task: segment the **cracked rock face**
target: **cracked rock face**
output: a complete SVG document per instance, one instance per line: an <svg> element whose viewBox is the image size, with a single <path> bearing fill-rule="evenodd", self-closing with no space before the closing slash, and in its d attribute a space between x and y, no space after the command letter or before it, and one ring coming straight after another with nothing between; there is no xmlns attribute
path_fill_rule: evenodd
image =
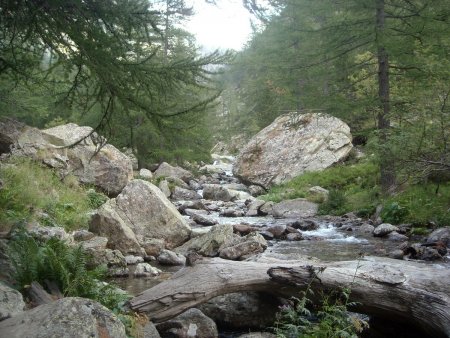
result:
<svg viewBox="0 0 450 338"><path fill-rule="evenodd" d="M271 125L258 132L242 150L237 158L234 166L233 173L246 183L255 184L267 188L273 185L282 183L307 171L320 171L346 158L353 147L351 142L352 138L349 126L342 121L326 114L315 114L311 113L305 114L292 113L279 116Z"/></svg>

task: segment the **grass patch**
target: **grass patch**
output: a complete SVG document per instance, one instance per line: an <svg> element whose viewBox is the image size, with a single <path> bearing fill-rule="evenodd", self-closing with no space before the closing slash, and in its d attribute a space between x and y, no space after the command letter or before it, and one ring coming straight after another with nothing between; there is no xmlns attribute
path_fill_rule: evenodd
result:
<svg viewBox="0 0 450 338"><path fill-rule="evenodd" d="M402 192L394 196L389 198L385 201L385 205L390 205L397 204L406 210L404 214L397 223L411 223L418 226L426 226L431 224L435 224L439 226L450 226L450 182L440 184L439 192L436 195L436 184L431 184L433 183L412 185L408 187Z"/></svg>
<svg viewBox="0 0 450 338"><path fill-rule="evenodd" d="M277 202L288 199L301 198L307 198L315 202L320 202L310 195L308 191L312 186L320 186L330 191L328 199L322 202L319 207L320 214L340 215L353 211L360 217L370 217L375 211L377 205L383 205L382 220L394 224L411 223L417 226L426 226L432 224L439 226L450 226L450 182L440 184L438 193L436 193L436 184L431 183L413 184L407 185L403 191L387 198L383 198L380 192L379 181L379 170L377 163L366 161L352 165L343 165L329 168L319 172L309 172L297 177L286 183L272 188L266 195L259 197L265 200Z"/></svg>
<svg viewBox="0 0 450 338"><path fill-rule="evenodd" d="M284 184L271 188L268 193L260 198L276 202L287 199L300 198L307 198L317 202L314 198L308 191L312 186L319 186L330 191L328 199L321 204L320 213L339 215L350 211L364 209L371 209L379 194L378 182L379 178L377 165L369 161L356 164L332 167L319 172L308 172L291 180Z"/></svg>
<svg viewBox="0 0 450 338"><path fill-rule="evenodd" d="M0 178L4 184L0 192L0 223L3 231L9 230L13 224L35 220L43 225L54 226L63 226L67 231L87 227L90 211L104 201L104 197L94 191L89 192L79 185L75 177L69 175L62 182L54 171L28 159L14 159L0 167Z"/></svg>

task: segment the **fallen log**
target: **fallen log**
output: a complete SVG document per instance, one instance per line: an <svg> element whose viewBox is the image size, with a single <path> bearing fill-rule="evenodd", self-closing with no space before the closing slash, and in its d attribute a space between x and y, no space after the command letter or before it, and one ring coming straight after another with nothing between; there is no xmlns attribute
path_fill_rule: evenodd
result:
<svg viewBox="0 0 450 338"><path fill-rule="evenodd" d="M171 318L188 309L204 302L216 296L228 293L244 291L263 291L281 295L298 295L298 289L306 286L313 280L311 288L328 290L344 287L351 287L350 301L359 303L357 310L366 314L384 317L418 325L433 336L450 337L450 268L440 265L373 257L366 257L361 260L325 263L310 259L299 261L274 261L240 262L216 258L199 260L193 267L186 267L174 274L172 278L145 291L130 300L129 304L132 310L147 313L154 322L160 322Z"/></svg>

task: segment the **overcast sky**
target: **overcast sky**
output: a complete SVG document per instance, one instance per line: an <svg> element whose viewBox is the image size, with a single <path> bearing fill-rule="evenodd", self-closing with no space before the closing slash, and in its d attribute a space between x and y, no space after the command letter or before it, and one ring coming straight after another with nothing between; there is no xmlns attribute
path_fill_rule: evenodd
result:
<svg viewBox="0 0 450 338"><path fill-rule="evenodd" d="M220 0L217 5L207 4L205 0L191 0L187 2L193 4L195 14L186 25L186 29L195 35L199 45L204 47L204 49L209 51L217 49L231 49L240 50L248 40L251 32L250 18L249 14L242 4L242 0Z"/></svg>

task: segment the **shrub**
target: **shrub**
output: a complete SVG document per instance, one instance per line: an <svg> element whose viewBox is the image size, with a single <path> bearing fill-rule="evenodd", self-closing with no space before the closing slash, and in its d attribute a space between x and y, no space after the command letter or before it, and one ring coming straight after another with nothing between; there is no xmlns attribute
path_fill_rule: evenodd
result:
<svg viewBox="0 0 450 338"><path fill-rule="evenodd" d="M406 217L409 213L408 208L404 207L402 207L399 203L395 202L393 202L384 206L381 216L384 222L395 224L399 224L404 221Z"/></svg>
<svg viewBox="0 0 450 338"><path fill-rule="evenodd" d="M343 192L338 190L330 190L329 192L328 199L323 203L319 206L319 213L323 215L329 214L338 215L344 214L347 211L345 207L346 205L346 198Z"/></svg>
<svg viewBox="0 0 450 338"><path fill-rule="evenodd" d="M321 294L321 300L314 313L309 309L313 307L312 301L308 297L314 296L309 284L307 289L301 292L301 298L293 298L294 306L284 306L279 313L278 312L274 330L278 338L295 338L299 337L308 338L336 338L347 337L356 338L361 331L367 326L367 323L356 320L349 316L347 308L355 303L349 303L350 289L345 288L340 292L333 292L327 295Z"/></svg>

